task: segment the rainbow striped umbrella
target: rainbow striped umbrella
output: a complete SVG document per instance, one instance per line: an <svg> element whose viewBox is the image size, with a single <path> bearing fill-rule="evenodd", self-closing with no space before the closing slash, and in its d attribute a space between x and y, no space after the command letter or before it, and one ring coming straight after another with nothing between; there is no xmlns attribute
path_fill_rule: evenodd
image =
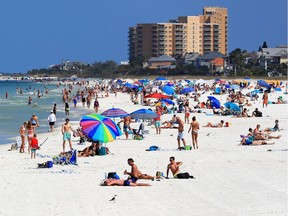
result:
<svg viewBox="0 0 288 216"><path fill-rule="evenodd" d="M80 122L80 126L82 127L82 131L91 139L94 141L98 141L104 143L110 142L115 140L117 136L123 135L122 134L122 132L114 121L107 117L97 114L92 114L83 116L81 121Z"/></svg>

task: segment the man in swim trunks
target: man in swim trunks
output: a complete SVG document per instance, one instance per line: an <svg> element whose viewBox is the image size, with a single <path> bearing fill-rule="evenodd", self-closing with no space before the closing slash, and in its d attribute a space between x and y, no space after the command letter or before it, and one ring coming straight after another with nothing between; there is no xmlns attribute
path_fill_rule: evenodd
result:
<svg viewBox="0 0 288 216"><path fill-rule="evenodd" d="M127 140L128 138L130 127L131 119L128 115L127 117L124 117L123 122L123 130L126 137Z"/></svg>
<svg viewBox="0 0 288 216"><path fill-rule="evenodd" d="M182 162L177 162L175 161L175 157L171 156L169 160L171 162L167 165L166 178L168 178L170 169L172 173L174 178L194 178L192 175L191 177L189 173L180 173L180 166L184 163ZM184 177L185 176L187 177Z"/></svg>
<svg viewBox="0 0 288 216"><path fill-rule="evenodd" d="M178 134L177 138L178 146L178 150L181 150L180 145L180 140L182 140L184 147L185 149L186 143L186 142L183 135L185 134L183 134L184 130L184 124L180 118L181 117L176 117L176 120L178 124Z"/></svg>
<svg viewBox="0 0 288 216"><path fill-rule="evenodd" d="M60 131L62 131L63 139L63 152L65 152L65 146L66 140L68 140L70 147L70 149L72 149L71 136L71 131L75 133L75 132L72 128L70 123L68 122L71 121L67 118L66 117L65 122L62 126L62 130Z"/></svg>
<svg viewBox="0 0 288 216"><path fill-rule="evenodd" d="M138 179L154 179L154 177L146 174L143 174L141 173L136 165L135 163L134 165L134 160L131 158L129 158L127 162L128 162L128 163L131 167L131 172L127 172L127 170L124 171L125 176L126 175L128 175L131 177L127 180L130 180L135 183Z"/></svg>

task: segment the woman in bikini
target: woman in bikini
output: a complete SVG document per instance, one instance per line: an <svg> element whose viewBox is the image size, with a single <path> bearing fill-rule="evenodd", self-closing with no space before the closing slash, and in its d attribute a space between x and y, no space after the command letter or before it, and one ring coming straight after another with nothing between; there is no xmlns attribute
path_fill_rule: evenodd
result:
<svg viewBox="0 0 288 216"><path fill-rule="evenodd" d="M190 127L188 131L188 134L192 129L192 134L191 132L192 138L192 143L194 150L196 145L197 150L198 148L198 136L199 124L196 120L196 118L194 115L192 118L192 123L191 121Z"/></svg>
<svg viewBox="0 0 288 216"><path fill-rule="evenodd" d="M33 137L34 133L34 128L37 126L33 126L30 121L29 121L26 127L27 132L28 148L28 153L30 153L31 143L31 141Z"/></svg>
<svg viewBox="0 0 288 216"><path fill-rule="evenodd" d="M26 128L26 127L28 123L26 122L24 122L21 126L19 130L19 131L21 138L22 143L21 144L20 149L20 153L24 153L25 142Z"/></svg>

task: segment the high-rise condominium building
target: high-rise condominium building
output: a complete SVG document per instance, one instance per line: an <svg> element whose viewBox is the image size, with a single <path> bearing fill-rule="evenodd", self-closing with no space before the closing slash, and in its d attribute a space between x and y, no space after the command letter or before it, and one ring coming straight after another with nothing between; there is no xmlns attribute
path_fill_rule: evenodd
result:
<svg viewBox="0 0 288 216"><path fill-rule="evenodd" d="M129 60L139 57L145 56L148 57L157 57L163 55L177 56L178 55L182 56L186 53L190 52L204 54L213 51L217 51L225 55L227 54L228 27L227 8L213 7L204 7L203 11L203 15L195 16L181 16L176 20L171 20L166 23L160 23L138 24L135 26L129 28Z"/></svg>

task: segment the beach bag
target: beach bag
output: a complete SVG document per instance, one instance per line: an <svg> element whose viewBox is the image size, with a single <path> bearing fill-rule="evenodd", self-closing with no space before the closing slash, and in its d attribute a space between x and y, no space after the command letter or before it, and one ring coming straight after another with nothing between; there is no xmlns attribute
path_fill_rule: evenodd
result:
<svg viewBox="0 0 288 216"><path fill-rule="evenodd" d="M185 172L187 173L181 173L177 174L177 178L180 179L189 179L190 177L189 173Z"/></svg>
<svg viewBox="0 0 288 216"><path fill-rule="evenodd" d="M107 178L110 179L120 179L120 178L117 174L116 172L109 172Z"/></svg>
<svg viewBox="0 0 288 216"><path fill-rule="evenodd" d="M149 149L149 151L155 151L159 150L159 147L154 145L155 146L150 146Z"/></svg>
<svg viewBox="0 0 288 216"><path fill-rule="evenodd" d="M188 145L189 146L185 146L185 150L192 150L192 146Z"/></svg>

